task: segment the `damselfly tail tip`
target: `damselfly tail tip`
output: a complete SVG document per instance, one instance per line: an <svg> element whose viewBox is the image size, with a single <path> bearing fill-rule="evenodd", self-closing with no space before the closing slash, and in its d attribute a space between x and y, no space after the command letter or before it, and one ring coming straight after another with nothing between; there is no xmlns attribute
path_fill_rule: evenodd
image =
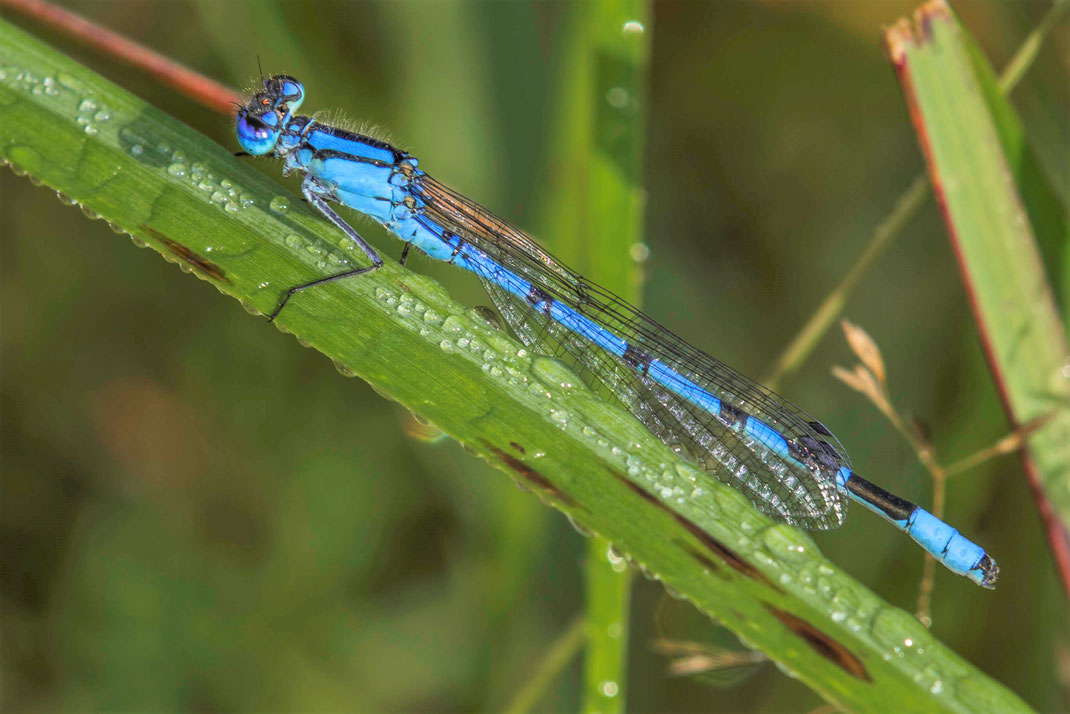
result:
<svg viewBox="0 0 1070 714"><path fill-rule="evenodd" d="M974 570L978 571L979 579L977 579L978 584L987 589L994 589L999 573L999 568L995 561L985 553Z"/></svg>

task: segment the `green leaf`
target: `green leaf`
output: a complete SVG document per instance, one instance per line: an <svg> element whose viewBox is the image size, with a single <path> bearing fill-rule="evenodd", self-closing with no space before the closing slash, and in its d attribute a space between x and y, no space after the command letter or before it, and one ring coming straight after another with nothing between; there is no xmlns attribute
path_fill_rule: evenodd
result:
<svg viewBox="0 0 1070 714"><path fill-rule="evenodd" d="M552 149L554 170L545 193L545 206L539 223L540 233L554 241L553 250L582 274L598 273L601 285L638 305L641 297L639 264L631 256L634 247L641 244L643 231L642 170L646 107L645 84L649 63L649 4L644 0L605 0L569 5L567 25L555 75L554 118L549 145ZM631 572L613 563L607 540L593 537L587 543L585 569L587 623L582 711L612 713L625 711Z"/></svg>
<svg viewBox="0 0 1070 714"><path fill-rule="evenodd" d="M908 613L892 607L823 558L805 534L760 515L740 493L682 461L627 413L598 399L559 362L533 354L446 295L435 282L390 263L374 274L301 293L279 318L280 326L451 435L585 528L604 537L655 578L729 628L830 701L855 711L885 711L890 700L905 711L1021 711L1025 703L939 643ZM270 311L285 288L362 261L339 233L291 194L213 142L6 23L0 22L0 103L5 118L0 135L0 159L26 173L257 311Z"/></svg>
<svg viewBox="0 0 1070 714"><path fill-rule="evenodd" d="M1066 219L1032 161L1014 113L995 87L990 71L971 50L957 21L944 2L931 2L918 11L915 27L904 21L889 31L889 47L901 78L935 190L941 204L992 371L1013 424L1022 425L1039 418L1051 419L1029 438L1025 455L1028 468L1035 470L1065 527L1070 526L1070 357L1065 329L1036 242L1036 228L1051 236L1060 233L1065 251ZM1011 164L1023 168L1016 184Z"/></svg>

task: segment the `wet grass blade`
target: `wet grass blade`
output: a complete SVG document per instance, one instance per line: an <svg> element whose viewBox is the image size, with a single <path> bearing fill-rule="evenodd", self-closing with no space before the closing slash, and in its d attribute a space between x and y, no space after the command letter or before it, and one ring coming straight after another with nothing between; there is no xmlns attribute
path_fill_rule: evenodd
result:
<svg viewBox="0 0 1070 714"><path fill-rule="evenodd" d="M888 31L888 41L957 258L992 373L1014 428L1050 414L1050 421L1032 435L1022 453L1027 475L1039 485L1041 514L1051 507L1059 518L1046 523L1051 545L1066 588L1070 593L1070 545L1067 541L1070 510L1070 355L1063 321L1037 243L1037 230L1043 230L1048 242L1065 246L1066 219L1032 160L1013 109L1001 97L990 69L965 38L965 33L944 2L930 2L917 11L914 26L904 20Z"/></svg>
<svg viewBox="0 0 1070 714"><path fill-rule="evenodd" d="M737 492L682 461L626 413L599 400L557 361L534 355L453 300L433 281L390 263L366 279L344 281L304 293L285 310L279 326L451 435L586 529L610 540L618 550L830 701L854 711L886 711L890 700L905 711L1023 711L1022 700L943 646L909 614L885 602L822 557L806 534L763 517ZM0 20L0 159L185 268L255 311L271 311L283 289L362 260L337 232L280 185L231 155L230 151ZM963 597L985 597L963 581Z"/></svg>

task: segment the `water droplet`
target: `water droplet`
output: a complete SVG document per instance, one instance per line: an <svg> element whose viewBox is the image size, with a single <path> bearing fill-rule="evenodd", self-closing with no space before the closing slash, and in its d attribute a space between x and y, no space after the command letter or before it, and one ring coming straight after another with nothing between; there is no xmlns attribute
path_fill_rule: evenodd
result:
<svg viewBox="0 0 1070 714"><path fill-rule="evenodd" d="M269 206L271 210L279 213L283 213L287 211L289 207L287 199L282 196L276 196L270 201Z"/></svg>
<svg viewBox="0 0 1070 714"><path fill-rule="evenodd" d="M134 156L140 156L144 152L144 148L140 143L135 143L130 146L130 153Z"/></svg>
<svg viewBox="0 0 1070 714"><path fill-rule="evenodd" d="M635 242L630 248L630 254L633 260L640 263L644 262L649 259L651 251L648 245L642 242Z"/></svg>
<svg viewBox="0 0 1070 714"><path fill-rule="evenodd" d="M635 20L629 20L624 23L622 27L622 33L626 35L643 35L645 28L642 22Z"/></svg>
<svg viewBox="0 0 1070 714"><path fill-rule="evenodd" d="M629 92L625 89L621 87L611 87L606 94L606 100L609 105L616 109L622 109L628 106L631 98Z"/></svg>
<svg viewBox="0 0 1070 714"><path fill-rule="evenodd" d="M84 98L78 107L78 112L83 114L90 113L97 110L99 108L93 100L89 98Z"/></svg>
<svg viewBox="0 0 1070 714"><path fill-rule="evenodd" d="M356 372L347 366L342 363L338 361L332 360L332 362L337 372L343 376L348 378L352 378L357 376Z"/></svg>
<svg viewBox="0 0 1070 714"><path fill-rule="evenodd" d="M566 516L573 528L581 535L585 537L591 537L595 534L590 529L576 521L571 514L566 513Z"/></svg>
<svg viewBox="0 0 1070 714"><path fill-rule="evenodd" d="M77 201L70 197L60 191L57 191L57 197L62 204L70 206L77 205Z"/></svg>
<svg viewBox="0 0 1070 714"><path fill-rule="evenodd" d="M551 409L549 415L551 420L557 424L561 428L566 428L568 425L570 416L567 411L558 409Z"/></svg>
<svg viewBox="0 0 1070 714"><path fill-rule="evenodd" d="M187 168L186 164L179 162L171 163L168 167L168 174L177 178L184 178L187 174Z"/></svg>
<svg viewBox="0 0 1070 714"><path fill-rule="evenodd" d="M601 682L599 689L602 695L611 698L616 696L619 692L619 687L617 683L610 680Z"/></svg>
<svg viewBox="0 0 1070 714"><path fill-rule="evenodd" d="M458 316L451 315L445 319L442 325L443 332L454 333L464 333L467 329L467 325Z"/></svg>

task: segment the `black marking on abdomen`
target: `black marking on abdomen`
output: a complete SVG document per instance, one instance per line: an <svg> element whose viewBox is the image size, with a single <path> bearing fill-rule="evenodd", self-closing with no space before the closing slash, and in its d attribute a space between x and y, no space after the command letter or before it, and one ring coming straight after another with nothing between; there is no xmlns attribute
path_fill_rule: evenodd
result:
<svg viewBox="0 0 1070 714"><path fill-rule="evenodd" d="M648 374L652 358L650 355L636 348L631 343L627 343L622 357L627 364L644 374Z"/></svg>
<svg viewBox="0 0 1070 714"><path fill-rule="evenodd" d="M838 471L843 462L842 458L834 448L826 442L812 437L803 435L787 440L789 455L795 460L803 464L816 466L830 472Z"/></svg>
<svg viewBox="0 0 1070 714"><path fill-rule="evenodd" d="M738 408L731 405L725 401L721 399L720 411L718 418L727 426L731 428L737 424L740 424L741 429L745 429L747 420L750 418L750 415Z"/></svg>
<svg viewBox="0 0 1070 714"><path fill-rule="evenodd" d="M894 521L907 520L918 506L912 502L890 493L852 472L852 476L846 484L849 491L867 503L877 508L889 518Z"/></svg>
<svg viewBox="0 0 1070 714"><path fill-rule="evenodd" d="M547 315L549 315L554 301L552 297L534 284L532 284L525 299L531 305L538 308Z"/></svg>

